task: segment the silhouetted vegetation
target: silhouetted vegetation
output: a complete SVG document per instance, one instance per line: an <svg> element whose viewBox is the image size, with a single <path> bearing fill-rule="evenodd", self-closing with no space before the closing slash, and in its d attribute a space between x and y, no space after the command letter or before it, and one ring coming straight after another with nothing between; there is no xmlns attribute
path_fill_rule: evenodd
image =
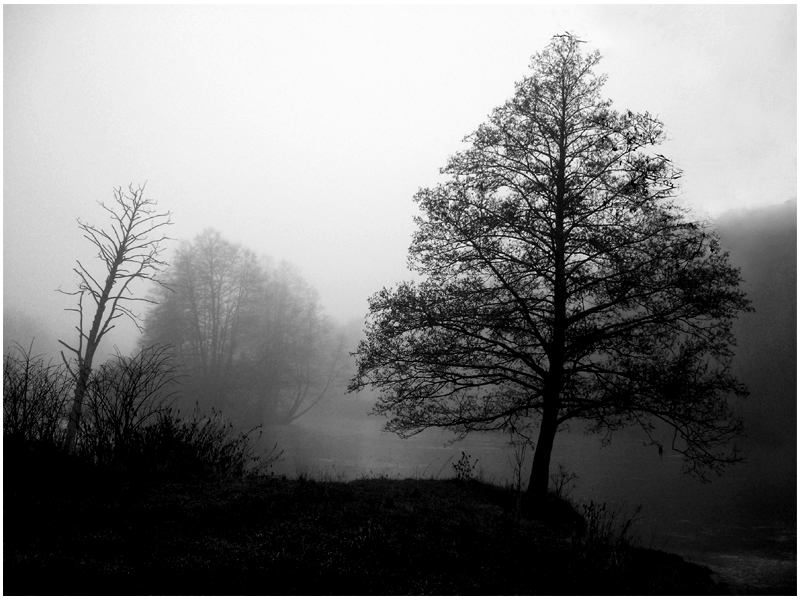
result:
<svg viewBox="0 0 800 600"><path fill-rule="evenodd" d="M50 362L45 363L45 358L40 355L32 355L33 341L27 349L16 343L6 350L3 359L3 430L4 436L39 444L49 444L57 446L63 443L65 432L63 425L68 417L71 397L74 390L74 383L63 364L55 365Z"/></svg>
<svg viewBox="0 0 800 600"><path fill-rule="evenodd" d="M196 411L188 417L170 407L171 393L167 391L174 378L174 369L164 348L146 348L133 357L118 356L94 371L87 384L83 417L71 450L65 441L74 381L61 366L54 366L19 346L6 351L4 358L3 412L4 466L6 481L12 485L27 485L26 480L33 476L63 480L69 472L83 473L82 482L103 480L110 475L126 478L179 481L213 477L241 476L266 473L279 455L274 447L269 451L257 451L260 428L242 433L218 412L206 415Z"/></svg>
<svg viewBox="0 0 800 600"><path fill-rule="evenodd" d="M597 511L587 527L581 514L566 502L552 498L537 505L524 505L520 519L515 517L515 491L472 481L370 478L347 482L273 478L257 480L230 479L199 483L109 487L104 484L58 496L45 486L35 495L26 487L14 485L7 496L5 540L5 593L16 594L138 594L379 595L402 594L700 594L716 591L707 569L686 563L680 557L633 547L621 536L608 540ZM72 513L77 517L66 524L62 515Z"/></svg>
<svg viewBox="0 0 800 600"><path fill-rule="evenodd" d="M4 356L4 429L7 451L11 432L26 432L31 444L4 454L5 510L5 593L164 593L276 594L283 593L454 593L661 594L728 593L724 588L712 587L707 571L672 555L635 547L629 516L591 501L576 507L548 496L547 517L538 516L517 488L491 487L476 480L475 458L469 458L471 482L415 480L393 481L381 477L352 482L276 479L243 481L233 453L212 467L197 446L213 449L215 434L233 431L221 416L205 419L172 411L174 419L154 422L137 462L156 466L140 472L98 467L94 462L64 455L57 446L70 403L70 385L62 367L17 346ZM794 340L793 328L772 323L775 318L793 319L794 276L787 274L784 288L756 289L764 269L779 270L795 266L788 253L785 261L746 261L754 281L745 281L757 307L771 308L745 317L747 348L741 348L754 361L744 367L764 378L796 377L791 369L758 371L764 355L789 365L791 356L779 355L775 340ZM791 391L778 407L764 401L762 423L778 421L769 410L784 416L780 432L789 432L794 410ZM733 236L741 230L728 227L733 242L748 241L739 256L773 237L768 227L754 240ZM568 497L570 472L562 469L551 474L552 487ZM770 339L757 332L766 317ZM75 512L79 520L65 526L66 516ZM753 389L757 398L763 393L760 385Z"/></svg>
<svg viewBox="0 0 800 600"><path fill-rule="evenodd" d="M732 443L742 428L729 408L729 399L748 395L731 370L735 342L731 323L750 308L738 274L708 223L696 222L675 201L681 171L654 149L665 140L664 125L650 113L617 112L601 94L606 77L594 74L601 54L581 52L582 41L566 32L531 59L532 73L517 84L514 96L492 112L487 122L466 138L467 148L453 155L441 172L447 179L436 187L421 189L414 198L420 212L408 259L420 282L404 282L371 296L366 334L357 351L358 371L350 390L378 389L377 413L391 417L385 428L406 437L430 427L448 428L462 437L473 431L509 431L537 435L528 492L543 496L548 490L552 449L557 432L576 420L608 441L615 431L638 425L661 455L665 446L683 455L685 471L702 476L739 460Z"/></svg>
<svg viewBox="0 0 800 600"><path fill-rule="evenodd" d="M171 224L169 212L156 212L157 202L144 196L144 187L130 185L126 194L121 187L114 190L114 202L109 206L99 203L110 216L111 226L103 229L78 220L83 236L97 248L97 257L103 265L100 275L94 275L79 261L73 270L80 280L75 292L62 292L77 297L77 308L71 309L78 314L78 342L71 345L61 340L58 341L75 356L69 360L62 354L63 361L74 382L74 398L67 426L65 442L69 449L74 448L81 421L86 391L91 377L95 354L102 339L114 326L117 319L125 315L139 327L139 317L131 308L132 302L150 302L145 298L137 297L133 288L140 281L159 282L158 275L167 264L160 259L164 242L169 239L158 230ZM91 300L89 307L84 308L84 298Z"/></svg>
<svg viewBox="0 0 800 600"><path fill-rule="evenodd" d="M443 470L451 479L395 479L375 474L345 483L343 477L278 477L272 469L283 456L276 445L263 444L261 423L288 426L313 409L336 387L347 360L344 340L324 314L315 291L288 262L277 265L210 228L181 245L171 268L161 258L170 212L158 212L142 187L115 188L107 229L77 221L102 265L99 275L78 261L73 299L78 334L58 365L17 342L3 354L4 591L9 594L40 595L138 594L367 595L661 595L726 593L708 569L639 545L634 531L641 505L628 513L610 503L569 500L577 474L550 468L554 437L576 419L607 441L624 426L639 425L661 458L666 444L685 456L686 470L701 473L739 460L730 443L746 424L752 446L762 445L776 472L793 484L783 505L796 505L796 207L720 221L721 237L674 202L680 171L653 148L665 140L663 123L648 113L618 112L600 94L606 76L593 74L601 55L580 53L582 41L567 33L532 58L533 74L517 84L514 97L494 111L441 170L445 181L414 196L420 212L408 259L421 280L374 294L352 390L377 389L376 413L392 417L386 428L407 437L430 427L450 428L458 437L481 429L511 434L513 481L503 487L483 481L479 460L466 452ZM99 363L98 345L123 315L140 327L142 349ZM4 320L33 332L43 323L4 313ZM764 410L739 403L748 393L741 381L756 389ZM153 303L144 328L130 302ZM130 287L144 281L162 285L147 298ZM535 453L530 479L522 473L528 451ZM747 344L735 358L732 351L738 334ZM320 428L314 441L327 452L330 448ZM739 237L729 257L723 236ZM274 427L298 438L299 427ZM614 476L623 495L628 482Z"/></svg>
<svg viewBox="0 0 800 600"><path fill-rule="evenodd" d="M567 501L553 496L536 503L521 503L521 490L480 483L475 470L477 460L465 454L453 464L453 481L368 479L347 483L299 478L296 482L271 476L271 467L281 456L276 450L257 452L255 432L239 433L221 414L184 416L170 407L169 385L175 373L164 348L147 348L131 358L118 356L94 371L87 387L86 411L72 453L63 444L71 385L62 367L54 367L20 347L7 352L4 362L4 593L17 594L185 594L476 594L705 592L713 588L707 572L674 557L637 550L630 545L626 530L612 530L602 508L585 510L586 519Z"/></svg>

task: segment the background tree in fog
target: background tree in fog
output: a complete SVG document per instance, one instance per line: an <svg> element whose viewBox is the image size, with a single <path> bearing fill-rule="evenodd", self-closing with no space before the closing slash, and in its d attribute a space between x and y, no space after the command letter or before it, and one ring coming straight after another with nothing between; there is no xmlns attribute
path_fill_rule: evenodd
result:
<svg viewBox="0 0 800 600"><path fill-rule="evenodd" d="M256 315L257 287L263 284L261 276L262 271L253 253L223 239L219 233L209 229L196 237L191 243L182 245L177 253L167 277L170 289L160 290L160 305L149 313L146 323L146 338L149 343L158 342L171 344L192 376L192 388L196 388L209 403L219 405L227 390L235 385L234 365L243 351L241 333L246 327L252 329Z"/></svg>
<svg viewBox="0 0 800 600"><path fill-rule="evenodd" d="M441 172L449 178L437 187L421 190L414 196L421 213L409 252L409 265L423 278L421 283L403 282L394 289L384 289L370 298L366 337L356 352L358 371L351 390L372 386L380 391L376 412L392 416L385 428L407 437L429 427L445 427L462 436L477 430L505 430L531 437L538 430L528 492L539 497L547 492L551 454L556 433L567 422L578 418L608 440L615 429L637 423L661 452L666 442L683 455L685 470L701 474L737 459L729 444L741 427L729 411L727 397L747 393L731 374L732 320L750 305L739 289L739 272L720 249L717 236L703 224L690 221L673 200L680 172L653 148L664 140L663 123L647 113L617 112L599 95L607 77L593 74L601 55L581 53L581 42L569 34L556 36L546 49L532 58L532 73L517 84L515 94L466 140L470 147L454 155ZM671 426L664 441L658 421Z"/></svg>
<svg viewBox="0 0 800 600"><path fill-rule="evenodd" d="M260 301L260 320L245 382L251 402L264 408L263 417L268 422L290 422L300 417L322 400L333 384L337 383L346 358L343 342L340 335L336 335L331 321L322 314L317 292L286 262L269 271Z"/></svg>
<svg viewBox="0 0 800 600"><path fill-rule="evenodd" d="M77 220L85 238L97 248L99 258L103 265L103 276L96 278L79 260L75 269L80 281L76 292L62 292L77 297L77 308L71 309L79 314L78 343L74 347L61 340L58 341L75 354L75 363L71 362L61 353L62 358L75 382L75 392L65 442L69 450L74 449L78 427L80 422L87 385L91 375L95 352L102 339L114 326L114 321L121 316L127 316L140 328L139 316L131 310L131 302L153 302L148 299L136 296L133 288L138 280L159 282L157 276L167 264L159 258L167 237L160 232L161 228L171 224L170 212L156 212L156 201L144 197L144 185L137 188L130 185L126 194L121 187L114 190L114 203L110 206L99 203L108 213L112 222L109 228L101 229ZM84 301L87 296L92 300L93 313L88 331L84 319Z"/></svg>
<svg viewBox="0 0 800 600"><path fill-rule="evenodd" d="M186 397L197 401L204 410L225 407L226 413L246 422L289 422L299 417L321 400L338 374L344 354L333 342L331 325L321 313L316 293L287 263L274 268L268 260L258 260L252 251L223 239L219 232L208 229L180 248L168 276L170 290L160 290L160 302L147 317L145 339L147 344L170 343L189 377L181 381Z"/></svg>

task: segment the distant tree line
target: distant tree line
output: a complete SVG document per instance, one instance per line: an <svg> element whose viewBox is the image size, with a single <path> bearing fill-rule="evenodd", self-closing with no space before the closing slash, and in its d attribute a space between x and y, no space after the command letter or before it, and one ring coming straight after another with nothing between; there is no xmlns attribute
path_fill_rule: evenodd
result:
<svg viewBox="0 0 800 600"><path fill-rule="evenodd" d="M156 303L145 319L143 342L147 345L170 344L180 370L183 397L197 403L202 411L218 408L243 425L288 423L298 418L319 403L337 381L347 355L331 321L322 314L317 293L289 263L274 264L269 258L260 258L250 249L224 239L218 231L207 229L192 240L181 245L170 268L166 271L163 279L165 286L156 292Z"/></svg>

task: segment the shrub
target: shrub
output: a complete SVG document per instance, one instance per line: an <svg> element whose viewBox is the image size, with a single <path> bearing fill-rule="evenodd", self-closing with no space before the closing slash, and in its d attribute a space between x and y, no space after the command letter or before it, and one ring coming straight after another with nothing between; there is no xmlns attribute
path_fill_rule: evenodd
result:
<svg viewBox="0 0 800 600"><path fill-rule="evenodd" d="M79 454L90 456L99 464L112 464L124 458L118 454L127 452L141 442L140 438L145 426L155 422L171 405L175 392L169 390L178 377L168 346L157 346L146 347L132 357L124 357L117 351L115 358L103 364L92 375L87 386L83 417L80 423L77 448Z"/></svg>
<svg viewBox="0 0 800 600"><path fill-rule="evenodd" d="M179 411L168 410L160 414L156 422L146 426L138 438L137 459L160 476L175 479L222 477L262 476L271 474L271 468L282 456L275 445L271 449L258 452L257 447L262 434L260 426L245 432L237 432L232 423L219 412L212 409L212 415L201 415L198 410L188 419L181 416Z"/></svg>
<svg viewBox="0 0 800 600"><path fill-rule="evenodd" d="M615 510L608 509L605 503L601 504L591 502L582 506L582 513L586 523L586 530L584 536L584 543L589 546L596 547L602 546L611 547L618 547L631 544L633 540L631 536L631 530L634 524L638 520L642 509L642 505L637 505L631 517L623 517L623 507Z"/></svg>
<svg viewBox="0 0 800 600"><path fill-rule="evenodd" d="M214 410L210 416L195 412L189 419L171 408L176 373L166 346L148 347L131 357L116 356L93 373L88 386L75 452L69 456L63 444L75 382L65 366L54 366L17 344L5 354L3 392L5 465L11 468L5 472L25 477L34 472L60 473L59 478L68 480L80 470L83 478L92 476L86 469L119 475L174 480L271 474L271 467L281 456L276 447L260 452L256 450L261 436L261 427L239 433L230 421Z"/></svg>
<svg viewBox="0 0 800 600"><path fill-rule="evenodd" d="M558 499L568 499L571 494L574 490L576 486L573 481L579 478L576 473L567 470L563 465L559 463L558 468L558 473L552 474L550 475L550 479L553 484L553 491Z"/></svg>
<svg viewBox="0 0 800 600"><path fill-rule="evenodd" d="M63 442L65 427L73 386L71 379L63 366L44 362L43 356L32 356L32 342L27 350L16 342L4 355L3 370L3 437L16 439L20 443L41 443L57 446Z"/></svg>
<svg viewBox="0 0 800 600"><path fill-rule="evenodd" d="M587 560L603 570L612 569L617 569L625 563L629 548L635 545L635 539L632 534L632 527L638 519L642 509L642 505L637 505L632 515L627 517L623 513L624 506L614 510L608 508L605 503L601 504L592 501L581 506L581 510L585 523L585 527L577 540L580 551Z"/></svg>
<svg viewBox="0 0 800 600"><path fill-rule="evenodd" d="M471 456L462 451L461 457L457 462L452 464L455 475L457 481L469 481L473 479L475 466L477 465L478 459L476 459L474 463L471 463Z"/></svg>

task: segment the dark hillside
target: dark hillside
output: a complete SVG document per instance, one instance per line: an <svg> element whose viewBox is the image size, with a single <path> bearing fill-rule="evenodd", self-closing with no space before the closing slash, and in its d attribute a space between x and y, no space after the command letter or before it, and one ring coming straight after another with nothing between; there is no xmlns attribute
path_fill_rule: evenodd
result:
<svg viewBox="0 0 800 600"><path fill-rule="evenodd" d="M151 485L95 484L65 493L45 484L35 490L6 481L4 548L4 593L15 595L155 594L208 595L256 594L261 595L368 595L699 594L725 592L712 582L709 569L688 563L676 555L611 543L603 535L602 520L586 526L572 507L554 499L545 508L518 510L512 491L474 481L364 479L350 482L273 479L257 481L225 481Z"/></svg>

